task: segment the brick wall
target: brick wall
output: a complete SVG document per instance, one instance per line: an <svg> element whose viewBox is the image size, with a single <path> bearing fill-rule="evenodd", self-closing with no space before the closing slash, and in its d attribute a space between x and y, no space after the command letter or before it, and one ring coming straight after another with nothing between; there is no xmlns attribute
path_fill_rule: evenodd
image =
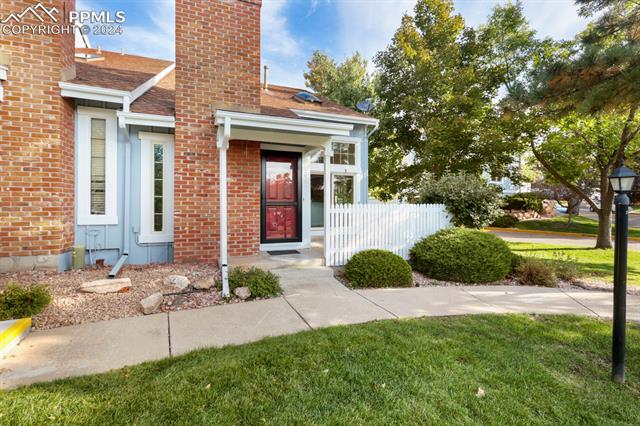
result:
<svg viewBox="0 0 640 426"><path fill-rule="evenodd" d="M176 261L216 261L219 253L219 225L218 156L216 145L216 129L213 124L213 110L220 109L255 112L259 109L260 89L260 0L176 0L176 106L174 206L175 210L174 257ZM229 187L229 255L257 253L259 246L259 147L256 143L237 143L232 141L230 145L228 173L231 180ZM238 191L254 187L257 181L257 192L243 195ZM252 176L249 170L256 170L257 174ZM246 184L239 179L251 179Z"/></svg>
<svg viewBox="0 0 640 426"><path fill-rule="evenodd" d="M73 242L74 185L73 146L73 104L60 96L59 81L73 76L74 52L74 37L72 33L67 35L0 35L0 64L9 64L8 81L4 82L5 97L0 106L0 257L56 255L69 249ZM0 16L22 11L25 7L36 5L35 1L1 0L0 5ZM56 7L60 13L58 22L62 24L64 15L75 6L75 0L42 1L46 7ZM31 15L25 15L22 23L37 25L41 22Z"/></svg>
<svg viewBox="0 0 640 426"><path fill-rule="evenodd" d="M228 201L229 205L228 228L228 250L231 255L253 255L258 251L260 242L260 164L260 144L256 142L234 140L230 142L230 147L227 158L228 162Z"/></svg>

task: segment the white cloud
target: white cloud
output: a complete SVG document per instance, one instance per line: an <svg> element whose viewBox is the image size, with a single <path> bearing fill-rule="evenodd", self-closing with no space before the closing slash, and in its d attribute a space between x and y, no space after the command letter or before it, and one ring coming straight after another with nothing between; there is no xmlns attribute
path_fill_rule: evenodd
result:
<svg viewBox="0 0 640 426"><path fill-rule="evenodd" d="M118 51L123 48L126 53L171 60L175 59L175 5L174 0L155 0L152 8L148 8L145 15L136 19L137 25L130 24L134 20L128 15L127 20L122 26L123 30L123 35L89 35L93 47L99 46L106 50ZM94 0L77 0L76 10L112 10L107 3Z"/></svg>
<svg viewBox="0 0 640 426"><path fill-rule="evenodd" d="M358 51L365 57L370 59L379 51L385 48L390 42L395 31L400 25L403 14L412 11L416 0L354 0L352 1L341 1L333 3L337 10L337 15L341 45L335 48L342 57L348 56Z"/></svg>
<svg viewBox="0 0 640 426"><path fill-rule="evenodd" d="M288 5L288 0L272 0L263 2L261 16L262 52L278 54L280 56L294 56L300 52L300 47L297 41L287 27L287 20L284 14L284 11Z"/></svg>

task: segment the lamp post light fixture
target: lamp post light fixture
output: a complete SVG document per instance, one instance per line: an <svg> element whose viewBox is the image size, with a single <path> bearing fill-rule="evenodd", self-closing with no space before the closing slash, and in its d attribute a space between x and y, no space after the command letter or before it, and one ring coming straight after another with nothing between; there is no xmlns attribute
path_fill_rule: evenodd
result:
<svg viewBox="0 0 640 426"><path fill-rule="evenodd" d="M628 219L628 209L630 200L627 194L633 190L638 175L632 170L621 164L609 177L609 183L616 194L614 202L615 206L615 234L614 267L613 319L612 356L612 378L614 382L624 383L625 377L624 367L626 327L626 295L627 261Z"/></svg>

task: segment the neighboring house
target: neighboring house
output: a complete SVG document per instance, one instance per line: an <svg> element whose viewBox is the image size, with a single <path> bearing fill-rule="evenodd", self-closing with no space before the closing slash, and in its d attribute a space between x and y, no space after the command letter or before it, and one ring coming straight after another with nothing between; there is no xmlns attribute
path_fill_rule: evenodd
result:
<svg viewBox="0 0 640 426"><path fill-rule="evenodd" d="M141 264L161 262L216 262L226 267L228 256L249 256L267 250L308 248L313 234L322 235L327 203L367 203L368 190L368 137L377 127L377 120L302 90L260 83L260 0L176 0L176 63L89 48L85 38L77 48L73 35L0 36L0 65L8 65L8 77L4 84L5 100L0 105L0 167L4 189L0 197L0 271L46 267L69 268L72 245L85 245L88 251L87 262L102 259L108 264ZM30 3L16 0L0 6L1 16ZM60 0L44 2L67 11L74 7L74 1Z"/></svg>

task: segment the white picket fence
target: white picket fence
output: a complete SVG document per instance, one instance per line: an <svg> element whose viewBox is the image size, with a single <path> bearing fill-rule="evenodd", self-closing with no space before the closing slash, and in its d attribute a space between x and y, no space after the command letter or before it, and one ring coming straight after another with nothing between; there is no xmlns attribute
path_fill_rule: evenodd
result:
<svg viewBox="0 0 640 426"><path fill-rule="evenodd" d="M354 254L367 249L381 249L388 250L408 260L410 250L417 241L442 229L451 226L449 215L444 205L438 204L350 204L348 205L334 205L329 208L329 220L328 237L326 243L326 265L331 266L344 265Z"/></svg>

